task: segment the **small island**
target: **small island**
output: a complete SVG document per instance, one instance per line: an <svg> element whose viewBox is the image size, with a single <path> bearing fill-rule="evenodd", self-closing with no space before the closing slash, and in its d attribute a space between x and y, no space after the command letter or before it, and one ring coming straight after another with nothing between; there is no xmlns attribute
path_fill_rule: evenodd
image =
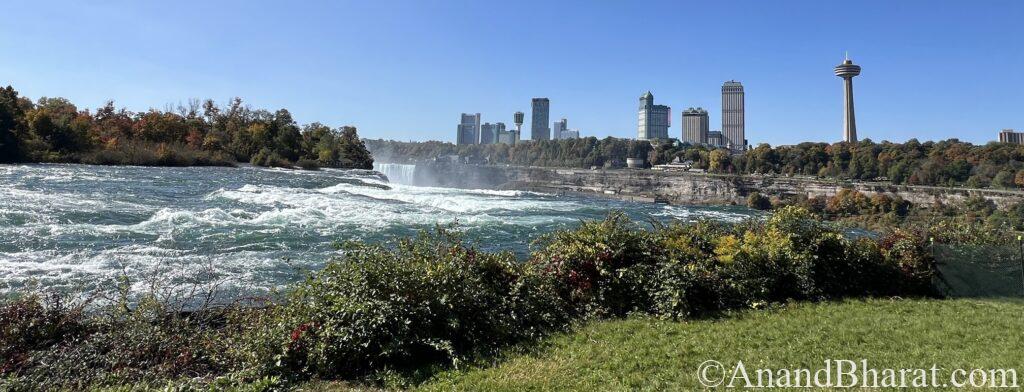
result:
<svg viewBox="0 0 1024 392"><path fill-rule="evenodd" d="M372 169L373 159L359 138L355 127L347 126L333 128L317 122L299 126L286 108L274 112L250 108L239 98L233 98L226 107L220 107L212 100L190 100L187 104L161 110L153 109L137 113L115 107L112 100L94 112L79 108L67 99L42 97L35 102L22 96L11 85L0 90L0 163L78 163L104 165L177 166L232 166L239 162L268 167L315 169L320 167Z"/></svg>

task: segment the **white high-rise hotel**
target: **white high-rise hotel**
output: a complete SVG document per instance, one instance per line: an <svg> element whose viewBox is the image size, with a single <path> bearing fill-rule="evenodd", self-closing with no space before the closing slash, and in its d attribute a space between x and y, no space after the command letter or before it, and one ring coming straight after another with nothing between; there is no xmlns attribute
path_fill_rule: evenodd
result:
<svg viewBox="0 0 1024 392"><path fill-rule="evenodd" d="M638 140L665 139L669 139L668 130L671 125L671 110L667 105L654 105L654 98L650 91L648 91L640 97L638 116Z"/></svg>
<svg viewBox="0 0 1024 392"><path fill-rule="evenodd" d="M733 152L740 152L744 151L746 144L745 134L744 103L744 90L741 82L731 81L723 83L722 90L722 133L725 145L730 148Z"/></svg>

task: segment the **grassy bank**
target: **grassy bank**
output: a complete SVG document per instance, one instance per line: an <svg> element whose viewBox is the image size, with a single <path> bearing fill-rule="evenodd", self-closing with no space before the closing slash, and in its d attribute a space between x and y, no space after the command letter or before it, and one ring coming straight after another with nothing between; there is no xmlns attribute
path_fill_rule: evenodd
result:
<svg viewBox="0 0 1024 392"><path fill-rule="evenodd" d="M469 369L442 373L418 388L430 391L470 390L489 391L554 390L702 390L695 371L704 360L713 359L728 364L743 361L748 368L819 367L825 359L867 359L876 368L911 368L930 367L933 363L946 368L1013 368L1024 372L1024 340L1019 331L1024 330L1024 302L965 300L868 300L831 303L786 305L774 310L737 313L721 319L686 322L676 322L644 317L591 323L572 332L553 336L532 347Z"/></svg>

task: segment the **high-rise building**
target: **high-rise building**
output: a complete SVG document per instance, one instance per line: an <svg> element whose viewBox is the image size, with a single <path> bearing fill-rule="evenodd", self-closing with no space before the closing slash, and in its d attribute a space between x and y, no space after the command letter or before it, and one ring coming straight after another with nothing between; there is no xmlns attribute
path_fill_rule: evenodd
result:
<svg viewBox="0 0 1024 392"><path fill-rule="evenodd" d="M741 83L733 80L724 83L722 87L722 134L724 138L723 144L731 146L732 152L740 152L744 151L746 146L745 129L745 108L744 89Z"/></svg>
<svg viewBox="0 0 1024 392"><path fill-rule="evenodd" d="M560 134L559 139L575 139L579 138L580 133L578 129L570 129L566 130L563 130Z"/></svg>
<svg viewBox="0 0 1024 392"><path fill-rule="evenodd" d="M707 144L709 147L720 148L725 147L726 145L722 131L711 131L708 133Z"/></svg>
<svg viewBox="0 0 1024 392"><path fill-rule="evenodd" d="M552 130L552 135L554 139L560 139L563 132L568 130L567 125L567 119L563 118L561 120L554 122L552 127L553 131Z"/></svg>
<svg viewBox="0 0 1024 392"><path fill-rule="evenodd" d="M642 140L661 139L668 139L668 129L671 125L671 111L670 107L663 105L655 105L653 96L649 90L640 97L638 117L638 139Z"/></svg>
<svg viewBox="0 0 1024 392"><path fill-rule="evenodd" d="M1005 129L999 133L999 142L1004 143L1020 144L1024 144L1024 132L1016 132L1012 129Z"/></svg>
<svg viewBox="0 0 1024 392"><path fill-rule="evenodd" d="M853 87L852 82L853 77L858 76L861 71L861 67L853 64L852 60L846 58L843 63L834 68L835 75L842 78L844 82L844 141L852 143L857 142L857 137L854 107Z"/></svg>
<svg viewBox="0 0 1024 392"><path fill-rule="evenodd" d="M480 140L480 113L472 114L462 113L460 123L457 129L457 137L456 144L461 145L478 144Z"/></svg>
<svg viewBox="0 0 1024 392"><path fill-rule="evenodd" d="M498 124L485 123L481 125L480 144L493 144L498 142L498 135L499 129ZM504 128L503 123L501 128Z"/></svg>
<svg viewBox="0 0 1024 392"><path fill-rule="evenodd" d="M551 140L551 130L548 126L550 107L550 103L548 98L532 98L532 105L531 132L531 140Z"/></svg>
<svg viewBox="0 0 1024 392"><path fill-rule="evenodd" d="M695 109L691 107L683 112L682 117L683 124L682 141L695 145L703 145L708 143L709 123L709 117L707 111L699 107Z"/></svg>
<svg viewBox="0 0 1024 392"><path fill-rule="evenodd" d="M518 143L521 138L521 134L522 126L524 122L524 113L520 111L516 111L514 114L515 136L514 134L515 143Z"/></svg>

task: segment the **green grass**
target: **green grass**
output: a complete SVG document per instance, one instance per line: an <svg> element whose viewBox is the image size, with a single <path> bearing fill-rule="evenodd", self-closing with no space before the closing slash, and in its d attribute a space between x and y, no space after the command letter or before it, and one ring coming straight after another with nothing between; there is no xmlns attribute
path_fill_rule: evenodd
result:
<svg viewBox="0 0 1024 392"><path fill-rule="evenodd" d="M795 304L774 310L742 312L721 319L681 322L642 318L591 323L572 332L554 336L532 347L476 367L443 372L419 387L423 390L450 391L455 390L506 391L537 390L703 390L696 377L696 369L704 360L714 359L728 365L742 359L748 370L759 368L820 368L826 359L867 359L873 368L929 368L934 364L946 368L1017 368L1019 382L1024 383L1024 303L1017 300L870 300L817 304Z"/></svg>

